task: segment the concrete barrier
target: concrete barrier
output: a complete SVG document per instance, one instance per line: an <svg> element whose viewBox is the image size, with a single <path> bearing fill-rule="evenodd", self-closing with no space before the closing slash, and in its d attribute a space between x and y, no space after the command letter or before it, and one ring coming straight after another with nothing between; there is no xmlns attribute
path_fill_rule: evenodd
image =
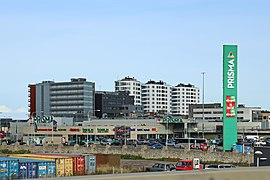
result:
<svg viewBox="0 0 270 180"><path fill-rule="evenodd" d="M187 159L200 158L204 162L216 162L244 164L253 164L253 154L246 154L231 152L209 152L194 150L189 151L180 149L161 149L163 150L150 149L146 146L136 147L138 148L130 147L126 147L120 148L122 147L101 146L97 146L90 148L91 147L73 146L61 146L63 145L55 146L26 146L0 145L0 149L8 149L12 151L24 150L28 150L32 153L44 153L49 152L62 153L66 153L101 154L126 154L136 156L140 156L146 159L158 159L162 158L181 159Z"/></svg>
<svg viewBox="0 0 270 180"><path fill-rule="evenodd" d="M69 179L100 180L139 180L137 179L144 180L199 180L269 180L270 178L270 167L266 167L268 168L240 168L232 170L227 170L205 171L201 171L169 172L146 173L119 174L121 175L114 174L106 175L79 176L81 177L77 176L73 178L74 177L60 178L63 179ZM42 179L45 180L50 180L48 179Z"/></svg>

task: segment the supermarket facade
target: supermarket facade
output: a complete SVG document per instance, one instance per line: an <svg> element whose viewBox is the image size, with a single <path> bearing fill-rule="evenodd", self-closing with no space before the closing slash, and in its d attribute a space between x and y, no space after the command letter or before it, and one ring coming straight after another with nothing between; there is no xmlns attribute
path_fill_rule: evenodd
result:
<svg viewBox="0 0 270 180"><path fill-rule="evenodd" d="M28 125L23 127L23 142L39 144L49 144L72 143L80 144L82 142L97 140L104 138L121 139L121 138L132 139L147 139L152 138L159 139L157 138L185 137L186 131L190 130L194 132L194 128L196 128L196 123L188 122L184 119L177 118L173 118L165 119L167 118L143 119L93 119L90 121L86 121L74 124L72 121L66 120L62 121L58 119L54 120L50 117L43 120L43 121L39 119L29 120Z"/></svg>

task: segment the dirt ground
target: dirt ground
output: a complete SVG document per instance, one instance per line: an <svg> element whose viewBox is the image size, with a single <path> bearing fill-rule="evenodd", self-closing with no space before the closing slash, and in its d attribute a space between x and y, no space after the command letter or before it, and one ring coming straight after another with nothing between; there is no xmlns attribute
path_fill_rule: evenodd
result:
<svg viewBox="0 0 270 180"><path fill-rule="evenodd" d="M134 168L140 169L144 169L145 166L151 166L155 164L156 162L160 162L161 161L153 160L128 160L122 159L121 162L121 168L128 169L136 169Z"/></svg>

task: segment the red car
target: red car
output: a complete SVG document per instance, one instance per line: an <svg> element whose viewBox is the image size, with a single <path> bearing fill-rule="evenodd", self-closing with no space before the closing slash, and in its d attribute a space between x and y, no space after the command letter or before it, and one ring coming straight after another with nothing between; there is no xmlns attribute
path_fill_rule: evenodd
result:
<svg viewBox="0 0 270 180"><path fill-rule="evenodd" d="M196 170L202 170L203 168L203 167L200 163L199 159L195 158L192 160L181 160L176 163L175 168L178 171Z"/></svg>

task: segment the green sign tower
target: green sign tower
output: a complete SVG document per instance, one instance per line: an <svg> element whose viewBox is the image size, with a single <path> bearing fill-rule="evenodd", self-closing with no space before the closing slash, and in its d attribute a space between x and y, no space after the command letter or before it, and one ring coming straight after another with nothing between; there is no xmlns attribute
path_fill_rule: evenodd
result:
<svg viewBox="0 0 270 180"><path fill-rule="evenodd" d="M236 144L237 140L237 61L238 63L237 54L237 45L223 45L223 145L224 151L232 150L231 149L233 144Z"/></svg>

